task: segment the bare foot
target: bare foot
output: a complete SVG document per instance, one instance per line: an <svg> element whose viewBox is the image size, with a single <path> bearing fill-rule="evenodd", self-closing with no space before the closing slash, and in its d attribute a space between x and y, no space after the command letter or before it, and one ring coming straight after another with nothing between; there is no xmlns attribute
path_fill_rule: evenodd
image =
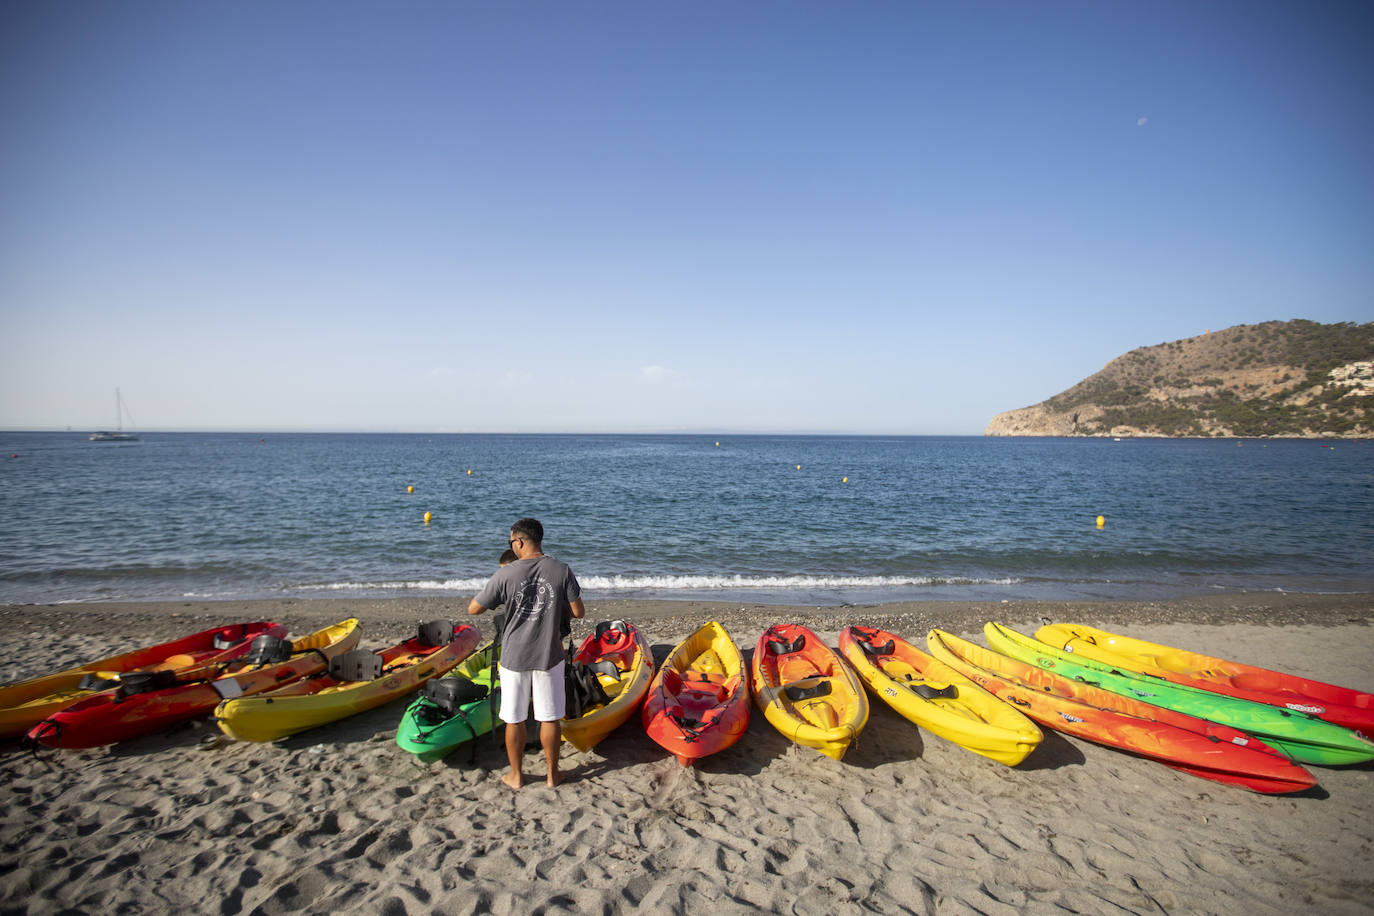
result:
<svg viewBox="0 0 1374 916"><path fill-rule="evenodd" d="M546 782L548 787L555 787L564 782L564 776L561 771L548 775Z"/></svg>
<svg viewBox="0 0 1374 916"><path fill-rule="evenodd" d="M521 788L523 784L523 774L519 772L509 772L502 775L501 780L505 785L513 790L517 790Z"/></svg>

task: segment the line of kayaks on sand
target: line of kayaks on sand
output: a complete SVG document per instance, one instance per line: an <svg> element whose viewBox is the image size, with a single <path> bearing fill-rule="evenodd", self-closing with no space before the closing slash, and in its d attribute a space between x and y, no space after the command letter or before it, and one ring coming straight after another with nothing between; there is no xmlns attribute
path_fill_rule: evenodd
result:
<svg viewBox="0 0 1374 916"><path fill-rule="evenodd" d="M927 635L928 654L891 631L852 625L840 632L837 651L801 624L775 624L760 636L749 663L720 623L710 621L675 647L656 669L649 641L635 625L617 620L598 623L569 663L577 700L563 724L564 739L587 751L637 712L648 735L685 765L735 744L748 728L751 696L770 724L789 740L840 760L868 722L868 692L913 723L976 753L1013 767L1039 746L1042 726L1152 759L1188 773L1265 793L1301 792L1317 782L1301 764L1349 765L1374 759L1374 695L1071 624L1047 624L1032 638L991 621L983 628L990 650L937 629ZM421 624L416 635L381 651L359 649L360 623L352 618L292 641L278 622L237 623L0 688L0 736L63 748L88 748L136 737L212 711L222 731L238 740L271 741L355 714L418 691L397 727L397 745L429 762L493 730L499 698L499 645L480 645L477 629L441 620Z"/></svg>

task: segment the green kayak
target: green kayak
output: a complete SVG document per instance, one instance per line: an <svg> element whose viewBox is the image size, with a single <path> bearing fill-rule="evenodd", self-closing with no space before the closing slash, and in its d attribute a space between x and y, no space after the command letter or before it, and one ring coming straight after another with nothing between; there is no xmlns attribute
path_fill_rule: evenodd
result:
<svg viewBox="0 0 1374 916"><path fill-rule="evenodd" d="M462 744L491 732L500 698L499 683L493 688L493 649L489 642L478 649L449 674L429 681L424 691L406 709L397 730L396 744L426 763L440 759Z"/></svg>
<svg viewBox="0 0 1374 916"><path fill-rule="evenodd" d="M1027 663L1150 704L1230 726L1253 735L1298 762L1329 766L1356 764L1374 760L1374 743L1357 733L1311 715L1173 683L1151 676L1127 671L1050 646L991 621L984 626L985 637L993 650Z"/></svg>

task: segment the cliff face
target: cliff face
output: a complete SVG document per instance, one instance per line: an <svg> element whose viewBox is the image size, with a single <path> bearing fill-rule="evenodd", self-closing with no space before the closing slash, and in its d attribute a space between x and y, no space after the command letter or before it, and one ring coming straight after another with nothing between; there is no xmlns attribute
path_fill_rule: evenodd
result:
<svg viewBox="0 0 1374 916"><path fill-rule="evenodd" d="M1374 323L1326 325L1301 320L1239 326L1187 339L1134 350L1114 360L1096 374L1043 403L995 415L984 434L996 436L1232 436L1367 437L1374 435Z"/></svg>

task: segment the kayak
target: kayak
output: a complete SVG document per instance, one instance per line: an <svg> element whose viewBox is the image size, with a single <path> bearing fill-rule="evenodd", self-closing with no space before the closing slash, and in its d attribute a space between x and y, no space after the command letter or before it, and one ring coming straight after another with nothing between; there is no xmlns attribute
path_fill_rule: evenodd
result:
<svg viewBox="0 0 1374 916"><path fill-rule="evenodd" d="M636 627L621 620L599 622L579 647L571 663L584 666L597 682L598 702L584 710L579 717L562 719L562 737L579 750L588 751L638 710L648 692L654 673L651 647L642 632Z"/></svg>
<svg viewBox="0 0 1374 916"><path fill-rule="evenodd" d="M1328 766L1355 764L1374 760L1374 743L1354 732L1310 715L1176 684L1161 679L1129 672L1063 651L990 621L983 630L992 649L1035 666L1141 701L1237 728L1265 742L1298 762Z"/></svg>
<svg viewBox="0 0 1374 916"><path fill-rule="evenodd" d="M1040 744L1044 736L1034 722L948 665L937 660L896 635L877 628L850 626L841 631L838 642L841 653L873 693L909 721L973 752L1009 766L1018 765Z"/></svg>
<svg viewBox="0 0 1374 916"><path fill-rule="evenodd" d="M838 653L807 628L799 624L777 624L768 628L758 640L751 663L751 687L757 704L767 720L781 733L795 743L813 748L836 760L841 758L865 726L869 713L866 693L857 676Z"/></svg>
<svg viewBox="0 0 1374 916"><path fill-rule="evenodd" d="M1079 624L1051 624L1037 629L1036 638L1064 651L1122 669L1158 677L1170 682L1306 713L1374 738L1374 694L1369 693L1128 637Z"/></svg>
<svg viewBox="0 0 1374 916"><path fill-rule="evenodd" d="M449 675L430 680L405 711L398 726L396 744L426 763L441 759L460 745L492 731L500 701L499 683L493 684L495 658L499 658L499 650L489 641L464 659Z"/></svg>
<svg viewBox="0 0 1374 916"><path fill-rule="evenodd" d="M247 653L252 639L259 635L285 636L286 626L273 622L261 622L237 623L216 627L169 642L147 647L0 687L0 738L19 737L40 721L65 706L101 690L116 686L121 675L131 672L177 671L180 677L191 678L195 668L212 666Z"/></svg>
<svg viewBox="0 0 1374 916"><path fill-rule="evenodd" d="M271 741L366 711L419 689L425 682L450 670L477 647L479 632L469 624L456 627L449 620L439 620L420 625L418 635L378 652L358 648L332 657L327 671L260 694L221 701L213 712L221 730L234 739L260 742Z"/></svg>
<svg viewBox="0 0 1374 916"><path fill-rule="evenodd" d="M931 630L926 639L932 654L1042 725L1093 742L1146 757L1192 775L1266 794L1281 794L1304 791L1317 784L1312 774L1263 742L1236 729L1121 696L1092 685L1076 681L999 654L939 630Z"/></svg>
<svg viewBox="0 0 1374 916"><path fill-rule="evenodd" d="M130 683L126 676L120 687L96 693L46 717L27 733L30 740L51 746L71 749L97 747L153 732L212 711L220 701L264 692L325 670L333 657L355 648L360 636L358 620L351 618L293 641L266 635L255 637L247 654L214 667L209 676L190 682L180 680L171 672L156 672L140 683Z"/></svg>
<svg viewBox="0 0 1374 916"><path fill-rule="evenodd" d="M742 655L721 624L711 620L673 649L653 680L641 712L642 722L650 738L673 754L683 766L735 744L747 729L750 711Z"/></svg>

